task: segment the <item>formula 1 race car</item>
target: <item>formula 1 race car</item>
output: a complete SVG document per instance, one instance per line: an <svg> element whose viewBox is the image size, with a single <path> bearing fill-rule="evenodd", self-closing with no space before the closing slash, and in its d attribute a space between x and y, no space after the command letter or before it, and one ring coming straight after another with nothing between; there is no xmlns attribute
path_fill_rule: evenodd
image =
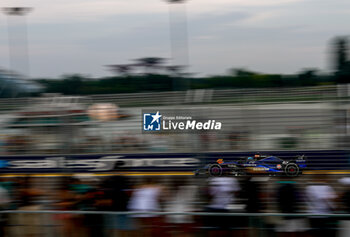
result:
<svg viewBox="0 0 350 237"><path fill-rule="evenodd" d="M224 162L223 159L218 159L216 164L209 164L195 171L195 175L201 175L205 174L211 176L219 176L232 175L236 176L241 175L250 175L259 174L276 175L297 176L301 174L306 167L306 161L304 156L299 156L294 159L288 160L283 160L275 156L266 156L256 155L253 157L249 157L241 159L234 161Z"/></svg>

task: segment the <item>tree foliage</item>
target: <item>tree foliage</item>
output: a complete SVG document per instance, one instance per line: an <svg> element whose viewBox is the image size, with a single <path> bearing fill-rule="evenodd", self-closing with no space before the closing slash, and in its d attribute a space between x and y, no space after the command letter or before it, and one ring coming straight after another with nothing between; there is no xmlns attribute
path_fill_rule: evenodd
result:
<svg viewBox="0 0 350 237"><path fill-rule="evenodd" d="M115 76L93 79L80 75L72 75L66 76L60 79L44 79L38 80L45 88L45 92L52 92L70 95L87 94L124 93L148 92L211 88L216 89L241 88L287 87L312 86L323 84L346 83L350 83L350 64L348 55L349 45L347 37L336 37L332 44L334 55L333 59L334 73L326 75L321 75L317 69L305 69L298 73L290 75L260 73L241 68L236 68L232 69L225 75L215 75L198 78L189 77L190 74L184 72L185 67L177 65L164 65L165 59L157 57L145 57L134 60L135 64L128 64L110 65L115 74ZM142 68L143 74L138 74L132 73L134 68Z"/></svg>

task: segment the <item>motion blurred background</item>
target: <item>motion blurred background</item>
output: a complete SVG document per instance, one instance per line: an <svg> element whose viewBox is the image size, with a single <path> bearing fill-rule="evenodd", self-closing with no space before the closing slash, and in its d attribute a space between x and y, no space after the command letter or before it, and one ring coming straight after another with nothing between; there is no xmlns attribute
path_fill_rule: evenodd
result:
<svg viewBox="0 0 350 237"><path fill-rule="evenodd" d="M83 1L3 0L0 4L2 11L0 18L0 159L1 185L0 202L4 210L20 210L2 217L0 235L5 236L150 236L162 236L166 233L177 236L214 235L263 236L272 234L290 236L294 234L323 236L348 235L349 202L350 112L350 68L348 23L350 2L343 0L330 1L318 0L268 0L264 1L218 0L183 0ZM257 152L287 157L308 154L313 168L298 178L276 177L239 177L193 178L193 170L207 162L208 157L231 159ZM198 110L225 124L225 130L217 132L161 134L142 134L142 109L158 111L173 109ZM111 168L105 172L91 172L91 168L83 175L70 169L45 170L51 163L35 163L53 157L71 158L70 162L85 159L103 160L105 156L125 156L133 159L156 158L167 160L180 157L197 159L198 163L186 169L164 169L144 163L133 162L140 170L132 170L124 167L122 171ZM200 212L202 216L190 215L173 216L149 214L134 216L76 213L23 213L38 210L103 211L155 211ZM209 218L208 212L234 213L238 216L220 216L215 220ZM136 209L131 206L146 203L155 208ZM301 213L299 218L282 216L286 213ZM309 213L324 214L323 218L311 218ZM217 201L226 205L214 206ZM345 214L334 218L332 214ZM256 214L269 213L262 217Z"/></svg>

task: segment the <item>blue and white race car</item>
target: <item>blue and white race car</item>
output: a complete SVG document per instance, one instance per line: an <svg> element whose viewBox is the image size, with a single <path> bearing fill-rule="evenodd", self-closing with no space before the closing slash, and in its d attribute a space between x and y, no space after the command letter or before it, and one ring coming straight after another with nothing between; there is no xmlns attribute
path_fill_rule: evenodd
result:
<svg viewBox="0 0 350 237"><path fill-rule="evenodd" d="M301 174L306 167L306 161L304 156L299 156L294 159L284 160L275 156L262 156L258 154L253 157L249 157L242 159L227 162L222 159L218 159L216 164L209 164L195 171L195 175L202 175L217 176L236 175L234 176L243 175L250 175L259 174L276 175L297 176Z"/></svg>

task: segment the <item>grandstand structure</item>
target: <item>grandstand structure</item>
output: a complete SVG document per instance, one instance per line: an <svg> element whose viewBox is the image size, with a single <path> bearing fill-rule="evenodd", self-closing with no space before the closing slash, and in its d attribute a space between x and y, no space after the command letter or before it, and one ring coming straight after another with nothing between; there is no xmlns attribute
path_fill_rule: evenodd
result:
<svg viewBox="0 0 350 237"><path fill-rule="evenodd" d="M350 128L348 95L341 86L326 86L295 88L282 88L235 90L205 90L105 95L75 96L48 95L34 98L30 97L22 98L0 99L0 135L1 144L0 153L5 154L33 154L70 153L79 154L84 153L173 152L222 151L303 150L324 149L348 149ZM201 111L201 113L223 123L223 131L197 134L189 133L167 134L145 134L141 132L141 112L145 109L159 111L173 109L184 109ZM94 121L88 116L87 109L91 104L108 103L115 104L125 116L112 121ZM14 138L27 145L25 149L11 143Z"/></svg>

